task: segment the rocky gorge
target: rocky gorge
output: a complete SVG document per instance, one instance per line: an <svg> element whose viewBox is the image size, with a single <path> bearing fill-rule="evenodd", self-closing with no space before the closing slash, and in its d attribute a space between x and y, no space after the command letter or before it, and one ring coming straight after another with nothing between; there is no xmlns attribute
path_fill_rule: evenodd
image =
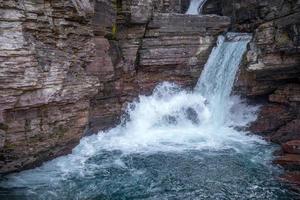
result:
<svg viewBox="0 0 300 200"><path fill-rule="evenodd" d="M274 162L279 164L290 171L285 178L299 185L299 164L300 159L298 149L300 148L299 133L300 129L299 118L299 99L300 95L299 90L300 70L299 66L300 60L299 44L300 42L299 21L300 23L299 1L212 1L207 3L204 9L204 13L216 13L220 15L232 16L233 23L231 29L239 31L253 32L254 37L250 45L244 62L241 68L240 74L236 83L236 91L257 102L261 101L262 105L260 113L257 120L250 126L250 130L255 133L261 135L267 139L282 146L282 152L278 152L278 157Z"/></svg>
<svg viewBox="0 0 300 200"><path fill-rule="evenodd" d="M164 81L174 81L186 87L195 85L202 69L215 42L218 35L226 30L230 22L229 17L213 16L189 16L177 14L183 11L183 4L146 1L97 1L93 4L94 9L86 10L71 2L63 2L58 0L49 2L43 1L36 3L32 1L19 2L15 1L8 1L2 2L1 23L3 31L1 38L2 44L1 88L1 172L9 172L26 168L70 151L79 141L85 132L89 134L111 127L118 122L126 102L132 101L138 94L145 93L149 94L158 83Z"/></svg>
<svg viewBox="0 0 300 200"><path fill-rule="evenodd" d="M157 84L164 81L174 82L186 88L191 88L195 86L210 53L217 40L217 36L228 31L235 31L252 33L253 37L241 66L235 85L235 92L244 96L262 105L258 118L249 128L253 132L263 136L271 141L282 145L282 152L278 152L278 158L274 161L287 169L285 178L300 185L300 117L300 52L300 2L296 0L233 1L207 0L203 7L203 15L184 15L190 2L186 0L97 0L93 1L81 0L62 1L58 0L1 0L0 5L0 161L0 173L8 173L34 167L45 161L70 152L84 135L92 134L110 128L118 123L126 105L140 94L150 94Z"/></svg>

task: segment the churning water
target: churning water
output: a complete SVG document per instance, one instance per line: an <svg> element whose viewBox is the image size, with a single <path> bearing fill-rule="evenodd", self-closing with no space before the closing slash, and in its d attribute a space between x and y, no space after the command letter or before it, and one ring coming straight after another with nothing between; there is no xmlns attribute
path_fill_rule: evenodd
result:
<svg viewBox="0 0 300 200"><path fill-rule="evenodd" d="M130 104L121 124L109 131L83 138L78 146L73 150L72 154L55 159L38 168L7 176L0 184L1 199L33 199L56 200L91 199L95 200L114 199L155 199L159 200L168 199L268 199L292 199L296 197L276 177L281 173L279 169L271 165L272 153L275 147L259 138L240 130L256 118L255 114L258 108L248 105L235 96L230 96L238 67L250 39L249 35L235 34L228 34L227 38L220 36L218 42L209 59L194 91L187 91L172 83L163 83L158 85L151 96L140 96L138 100Z"/></svg>

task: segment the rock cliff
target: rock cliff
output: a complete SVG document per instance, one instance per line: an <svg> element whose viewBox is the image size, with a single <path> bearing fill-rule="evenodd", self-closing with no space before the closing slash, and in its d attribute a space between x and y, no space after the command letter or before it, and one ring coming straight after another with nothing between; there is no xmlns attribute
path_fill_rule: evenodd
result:
<svg viewBox="0 0 300 200"><path fill-rule="evenodd" d="M87 18L89 14L80 16L71 1L32 1L28 0L22 1L5 0L0 2L0 135L0 172L9 172L29 167L39 163L43 160L52 158L71 150L83 135L88 118L88 113L90 97L97 93L99 84L97 77L88 75L85 68L90 63L94 46L93 41L93 31Z"/></svg>
<svg viewBox="0 0 300 200"><path fill-rule="evenodd" d="M66 1L56 0L1 0L0 5L0 148L0 173L6 173L32 167L38 165L44 161L69 152L79 141L85 132L89 134L112 127L118 120L128 101L132 101L139 94L150 94L155 85L163 81L173 81L185 87L194 86L211 50L215 43L217 35L227 30L230 23L229 17L215 16L189 16L180 14L186 11L189 1L135 0L124 1L118 0L70 0Z"/></svg>
<svg viewBox="0 0 300 200"><path fill-rule="evenodd" d="M107 129L118 123L127 103L133 100L140 94L149 94L157 84L163 81L171 81L187 88L194 86L209 55L218 35L228 30L253 33L253 39L248 48L236 85L236 91L263 104L257 121L251 125L250 130L282 145L282 153L276 162L292 172L285 177L295 182L300 166L300 52L300 3L296 0L230 0L226 1L216 0L208 0L202 9L204 13L213 15L195 16L183 15L189 4L189 0L66 0L0 0L0 158L0 173L6 173L32 167L44 161L69 152L79 141L84 134L90 134Z"/></svg>

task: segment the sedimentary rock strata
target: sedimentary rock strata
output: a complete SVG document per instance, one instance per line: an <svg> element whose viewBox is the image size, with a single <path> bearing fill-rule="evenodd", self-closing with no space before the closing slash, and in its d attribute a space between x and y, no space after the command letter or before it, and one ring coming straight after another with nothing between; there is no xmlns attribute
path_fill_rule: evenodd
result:
<svg viewBox="0 0 300 200"><path fill-rule="evenodd" d="M217 35L227 30L230 21L228 17L214 16L206 17L181 15L187 10L188 1L169 1L155 0L129 1L97 0L92 3L86 0L18 1L0 1L0 25L1 29L0 38L0 144L0 172L4 173L19 170L37 165L44 161L68 152L77 144L84 133L91 134L111 127L117 122L128 102L133 100L139 94L149 94L157 84L163 81L173 81L185 87L192 87L196 82L211 50L215 43Z"/></svg>
<svg viewBox="0 0 300 200"><path fill-rule="evenodd" d="M299 120L300 112L300 46L300 5L298 0L284 1L279 0L247 1L232 1L208 0L202 9L205 14L218 14L207 16L193 16L183 15L189 4L189 0L130 0L126 1L114 0L70 0L66 1L54 0L25 1L0 0L0 159L0 172L10 172L30 167L69 151L77 144L84 133L90 134L107 129L118 123L127 103L133 100L140 94L149 94L157 84L163 81L172 81L184 87L194 86L209 55L218 35L226 31L253 32L253 37L236 82L236 91L254 99L262 99L264 103L257 120L249 127L252 131L282 145L285 155L276 162L285 166L298 163L298 145L300 126Z"/></svg>
<svg viewBox="0 0 300 200"><path fill-rule="evenodd" d="M123 1L117 5L116 13L111 15L116 16L112 29L114 33L96 33L96 53L95 62L88 66L88 70L99 77L103 87L92 101L88 134L97 132L104 129L110 128L113 124L117 124L121 115L126 107L126 103L131 101L140 94L150 94L156 85L164 81L172 81L184 87L191 87L195 85L212 48L216 41L217 36L228 28L230 21L229 17L213 16L191 16L180 14L184 8L183 4L173 3L162 4L162 1L148 1ZM107 12L99 6L98 11L102 13Z"/></svg>
<svg viewBox="0 0 300 200"><path fill-rule="evenodd" d="M87 64L91 62L92 53L94 48L92 29L86 15L80 16L71 1L0 1L0 8L0 126L0 172L9 172L32 166L46 160L70 151L83 135L88 118L89 99L97 93L99 84L98 78L87 74L86 69Z"/></svg>

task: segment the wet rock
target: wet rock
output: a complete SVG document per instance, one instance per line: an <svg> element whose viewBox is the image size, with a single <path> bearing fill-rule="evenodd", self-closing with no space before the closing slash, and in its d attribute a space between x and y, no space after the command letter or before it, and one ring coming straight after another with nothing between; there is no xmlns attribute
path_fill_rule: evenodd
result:
<svg viewBox="0 0 300 200"><path fill-rule="evenodd" d="M289 141L283 144L282 143L282 148L285 153L296 154L300 154L300 140L291 140L293 141Z"/></svg>
<svg viewBox="0 0 300 200"><path fill-rule="evenodd" d="M296 103L300 103L300 85L298 84L288 84L282 87L281 87L277 90L271 95L270 94L269 100L272 102L288 104Z"/></svg>
<svg viewBox="0 0 300 200"><path fill-rule="evenodd" d="M296 154L284 154L283 156L279 156L279 157L275 159L274 163L280 165L286 169L293 170L300 170L300 155Z"/></svg>
<svg viewBox="0 0 300 200"><path fill-rule="evenodd" d="M252 123L249 129L253 132L262 135L269 136L271 135L277 130L284 125L290 121L294 119L295 116L290 112L288 107L283 105L267 104L269 105L266 105L261 108L256 121Z"/></svg>
<svg viewBox="0 0 300 200"><path fill-rule="evenodd" d="M185 114L188 120L189 120L193 123L195 124L199 124L200 122L197 112L192 108L187 108L185 112Z"/></svg>
<svg viewBox="0 0 300 200"><path fill-rule="evenodd" d="M271 136L271 141L276 142L274 143L279 143L279 144L287 142L291 140L299 140L300 138L300 119L296 119L288 123L273 134Z"/></svg>
<svg viewBox="0 0 300 200"><path fill-rule="evenodd" d="M300 173L296 172L288 172L284 174L284 175L280 177L281 179L282 180L296 186L296 188L295 188L299 193L299 188L298 188L300 185Z"/></svg>

